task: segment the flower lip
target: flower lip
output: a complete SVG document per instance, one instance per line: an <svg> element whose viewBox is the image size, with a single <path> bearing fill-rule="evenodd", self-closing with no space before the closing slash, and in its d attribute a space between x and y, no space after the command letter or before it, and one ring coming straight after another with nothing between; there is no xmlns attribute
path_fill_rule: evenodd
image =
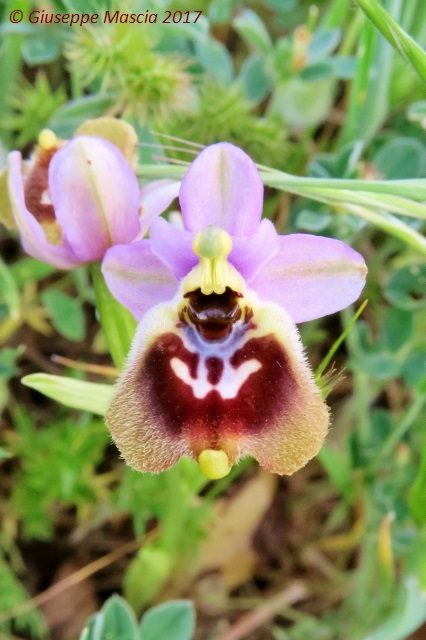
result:
<svg viewBox="0 0 426 640"><path fill-rule="evenodd" d="M231 334L222 341L207 340L192 326L179 322L178 310L180 301L186 302L181 291L169 302L159 305L146 314L139 326L126 368L119 381L116 392L106 416L107 423L119 448L129 464L142 471L159 472L171 466L183 455L190 455L200 463L200 468L210 477L222 477L244 454L252 455L270 472L291 474L305 464L320 448L328 428L328 411L304 356L297 330L285 310L274 304L264 304L249 290L244 297L244 305L252 310L254 322L239 321L232 325Z"/></svg>

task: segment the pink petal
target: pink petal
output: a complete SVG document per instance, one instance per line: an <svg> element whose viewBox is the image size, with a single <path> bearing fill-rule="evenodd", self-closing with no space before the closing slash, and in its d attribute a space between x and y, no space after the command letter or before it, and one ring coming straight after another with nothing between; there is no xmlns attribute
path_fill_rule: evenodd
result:
<svg viewBox="0 0 426 640"><path fill-rule="evenodd" d="M266 262L270 260L279 250L279 237L271 221L264 219L259 225L255 233L249 237L243 238L234 236L232 239L233 245L232 250L229 256L229 260L249 283L256 275Z"/></svg>
<svg viewBox="0 0 426 640"><path fill-rule="evenodd" d="M192 251L192 245L195 234L175 227L162 218L157 218L152 224L150 230L151 251L160 259L162 263L168 267L175 277L179 280L188 274L191 269L198 263L198 256Z"/></svg>
<svg viewBox="0 0 426 640"><path fill-rule="evenodd" d="M102 269L107 285L116 299L132 312L138 322L147 310L161 302L171 299L177 290L178 283L172 274L150 250L149 241L144 239L128 245L117 245L107 250L102 265Z"/></svg>
<svg viewBox="0 0 426 640"><path fill-rule="evenodd" d="M174 199L178 197L181 183L179 181L165 180L157 180L146 185L141 189L140 200L140 208L141 212L140 221L140 231L136 239L140 239L144 237L152 222L168 208Z"/></svg>
<svg viewBox="0 0 426 640"><path fill-rule="evenodd" d="M79 136L69 142L56 153L51 162L49 173L49 189L56 216L62 228L67 241L81 261L89 261L101 259L109 246L127 243L134 239L140 228L138 212L139 202L139 185L135 174L129 163L114 144L99 138L87 136Z"/></svg>
<svg viewBox="0 0 426 640"><path fill-rule="evenodd" d="M52 245L47 241L42 227L39 223L28 210L25 203L24 190L21 163L21 154L16 151L9 154L8 167L8 182L9 196L15 221L21 236L22 243L26 252L32 256L38 259L61 269L71 269L81 264L81 260L75 255L71 248L63 246Z"/></svg>
<svg viewBox="0 0 426 640"><path fill-rule="evenodd" d="M223 229L232 235L247 236L255 232L260 222L263 204L263 185L255 164L240 148L228 143L222 143L209 146L203 150L191 165L183 179L179 197L185 226L187 230L197 232L209 225L214 225Z"/></svg>
<svg viewBox="0 0 426 640"><path fill-rule="evenodd" d="M280 237L280 252L266 263L249 286L258 293L260 299L274 301L286 309L294 321L298 323L321 317L343 309L356 300L364 287L367 269L362 256L344 243L338 240L306 234L296 234Z"/></svg>

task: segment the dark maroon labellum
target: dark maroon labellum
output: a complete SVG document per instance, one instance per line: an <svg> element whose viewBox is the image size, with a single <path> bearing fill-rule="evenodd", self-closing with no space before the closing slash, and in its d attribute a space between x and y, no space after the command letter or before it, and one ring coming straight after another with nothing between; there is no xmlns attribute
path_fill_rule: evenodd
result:
<svg viewBox="0 0 426 640"><path fill-rule="evenodd" d="M159 338L149 350L139 376L139 392L148 399L155 399L152 406L158 424L176 436L185 433L192 443L202 442L201 449L208 447L217 448L223 435L233 437L243 433L259 434L275 423L277 416L291 411L294 402L298 401L297 384L287 354L273 336L250 339L231 356L228 365L236 372L246 362L255 360L260 366L259 370L250 374L241 387L235 382L235 397L225 399L221 394L220 386L213 388L202 398L196 396L197 382L202 374L199 368L200 355L188 351L179 337L173 334L165 334ZM218 386L224 374L224 360L219 357L208 357L206 361L208 383ZM187 367L190 378L186 383L174 372L171 361L177 358Z"/></svg>

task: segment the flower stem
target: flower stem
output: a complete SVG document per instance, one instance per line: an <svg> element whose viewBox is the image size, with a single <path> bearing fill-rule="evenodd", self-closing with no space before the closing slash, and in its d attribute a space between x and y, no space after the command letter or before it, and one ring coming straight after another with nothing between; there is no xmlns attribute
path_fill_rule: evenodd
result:
<svg viewBox="0 0 426 640"><path fill-rule="evenodd" d="M99 264L93 264L91 267L91 272L94 288L96 304L100 321L112 359L119 370L123 368L124 362L131 345L136 326L136 322L130 312L126 309L113 297L106 284Z"/></svg>
<svg viewBox="0 0 426 640"><path fill-rule="evenodd" d="M357 400L357 413L358 419L357 426L359 441L365 445L370 441L370 417L369 413L370 395L370 385L368 376L355 365L353 371L354 396ZM353 330L347 333L346 338L346 342L349 353L354 357L359 352L357 327L352 325ZM351 322L351 311L348 307L341 312L344 323L347 327Z"/></svg>

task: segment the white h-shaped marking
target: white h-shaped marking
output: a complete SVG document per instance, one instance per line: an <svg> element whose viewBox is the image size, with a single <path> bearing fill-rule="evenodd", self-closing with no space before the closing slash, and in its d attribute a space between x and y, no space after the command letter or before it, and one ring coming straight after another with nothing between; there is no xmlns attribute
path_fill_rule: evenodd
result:
<svg viewBox="0 0 426 640"><path fill-rule="evenodd" d="M223 360L224 366L220 381L215 386L208 381L208 370L205 363L205 360L201 357L197 370L196 378L192 378L190 374L188 365L178 358L174 357L170 363L173 371L177 377L192 388L195 398L200 399L205 398L210 391L215 390L220 394L223 399L232 399L237 396L242 386L252 373L254 373L260 369L262 365L258 360L252 359L242 364L237 368L232 367L227 359Z"/></svg>

